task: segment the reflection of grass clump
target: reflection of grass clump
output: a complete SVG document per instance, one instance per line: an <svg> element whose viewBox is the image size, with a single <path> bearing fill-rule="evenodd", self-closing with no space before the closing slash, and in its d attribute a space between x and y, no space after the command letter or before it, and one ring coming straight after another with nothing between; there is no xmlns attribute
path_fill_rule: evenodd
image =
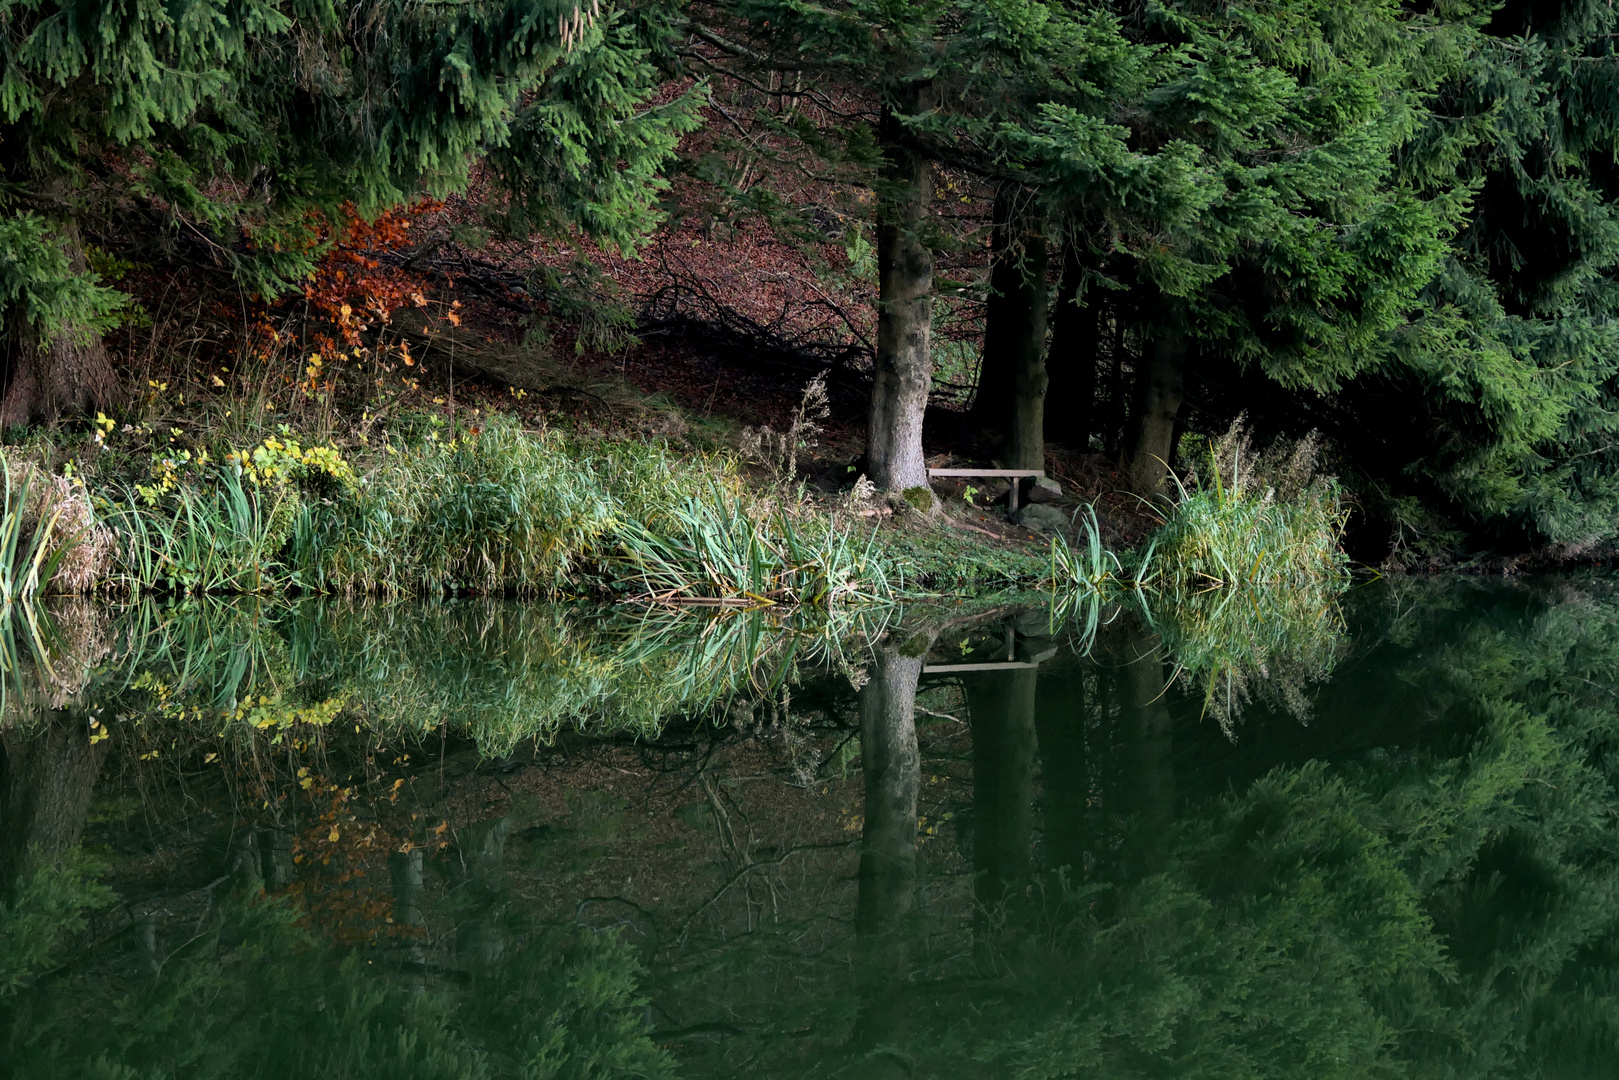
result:
<svg viewBox="0 0 1619 1080"><path fill-rule="evenodd" d="M360 609L314 601L296 607L266 610L256 605L206 603L176 612L141 603L125 612L103 638L114 643L73 667L95 663L94 678L81 677L78 697L87 705L137 721L128 736L170 756L175 738L190 746L219 739L278 742L317 738L336 719L366 723L377 737L414 736L446 724L450 731L473 738L487 755L502 755L527 738L549 740L570 727L596 735L655 736L670 718L703 715L738 698L775 693L801 663L840 662L839 644L857 631L855 616L836 616L817 623L781 622L760 611L714 617L660 608L632 617L511 603L471 602ZM41 635L22 625L9 652L10 722L24 723L38 692L52 690Z"/></svg>
<svg viewBox="0 0 1619 1080"><path fill-rule="evenodd" d="M1300 586L1257 585L1168 595L1152 607L1152 618L1183 684L1190 690L1202 690L1205 713L1214 717L1229 736L1244 705L1257 698L1304 720L1312 713L1307 688L1329 676L1348 642L1337 600L1340 590L1336 584L1313 583Z"/></svg>

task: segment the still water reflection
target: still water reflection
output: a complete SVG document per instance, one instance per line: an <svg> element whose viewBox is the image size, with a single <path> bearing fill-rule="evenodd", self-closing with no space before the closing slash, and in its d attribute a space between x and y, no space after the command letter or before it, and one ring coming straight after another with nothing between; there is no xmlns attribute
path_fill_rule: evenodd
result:
<svg viewBox="0 0 1619 1080"><path fill-rule="evenodd" d="M0 1077L1571 1077L1611 1075L1619 1044L1619 587L1603 577L1518 583L1426 580L1368 585L1328 608L1239 597L1173 611L905 610L812 621L658 614L633 618L524 605L52 610L0 638L8 675L0 740Z"/></svg>

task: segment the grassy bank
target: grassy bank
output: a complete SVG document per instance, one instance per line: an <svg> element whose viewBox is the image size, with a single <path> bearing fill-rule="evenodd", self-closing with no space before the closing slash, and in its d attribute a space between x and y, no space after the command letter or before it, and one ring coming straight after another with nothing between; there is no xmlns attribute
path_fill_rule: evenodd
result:
<svg viewBox="0 0 1619 1080"><path fill-rule="evenodd" d="M92 448L105 459L74 462L54 476L35 463L50 460L40 447L14 449L8 456L11 490L0 520L0 588L7 597L32 591L185 594L302 593L347 595L480 594L757 604L819 604L888 598L901 583L855 516L815 510L803 502L750 490L728 456L675 451L662 443L574 439L553 431L526 430L514 418L485 414L477 425L452 430L434 415L410 419L376 435L310 445L285 427L245 447L223 443L161 446L144 462L110 447L122 433L105 421Z"/></svg>
<svg viewBox="0 0 1619 1080"><path fill-rule="evenodd" d="M1069 534L1046 542L997 538L972 525L908 512L890 520L856 494L826 495L780 477L748 476L732 451L660 439L587 437L526 425L515 416L481 410L467 423L429 412L397 414L385 424L366 419L317 441L279 422L269 434L235 423L181 428L98 420L92 438L43 440L7 448L0 522L0 601L42 592L136 595L480 595L748 606L886 601L923 594L959 596L1047 588L1081 596L1147 589L1183 597L1211 588L1340 587L1348 575L1339 544L1344 514L1335 482L1317 475L1309 441L1256 455L1238 427L1208 448L1173 500L1164 503L1162 528L1138 551L1111 552L1091 506L1076 509Z"/></svg>

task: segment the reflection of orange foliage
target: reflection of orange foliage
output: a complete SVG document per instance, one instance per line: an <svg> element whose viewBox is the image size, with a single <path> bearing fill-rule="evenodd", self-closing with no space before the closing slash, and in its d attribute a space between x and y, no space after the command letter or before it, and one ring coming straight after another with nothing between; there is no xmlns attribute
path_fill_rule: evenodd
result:
<svg viewBox="0 0 1619 1080"><path fill-rule="evenodd" d="M356 789L329 785L316 778L307 788L314 812L310 821L294 841L293 860L301 869L300 877L287 887L286 893L303 901L310 921L320 926L342 945L373 945L379 938L412 936L418 928L398 926L392 921L393 897L385 869L375 871L366 864L385 863L388 853L402 845L377 823L359 823L350 805Z"/></svg>

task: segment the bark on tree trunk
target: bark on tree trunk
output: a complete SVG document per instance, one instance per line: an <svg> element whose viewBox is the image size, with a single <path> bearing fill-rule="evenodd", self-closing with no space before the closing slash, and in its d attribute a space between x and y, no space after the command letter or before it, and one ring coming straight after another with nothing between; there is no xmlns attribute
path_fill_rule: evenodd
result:
<svg viewBox="0 0 1619 1080"><path fill-rule="evenodd" d="M79 841L104 753L105 743L91 745L83 717L70 712L48 717L44 728L30 739L13 730L0 735L0 898L8 894L18 877L36 865L36 860L52 861Z"/></svg>
<svg viewBox="0 0 1619 1080"><path fill-rule="evenodd" d="M878 242L879 286L877 341L866 450L868 477L879 490L897 492L928 485L921 432L932 378L931 325L933 274L932 254L924 235L932 194L931 163L913 147L897 116L924 112L932 107L932 88L923 83L906 86L901 99L884 108L878 131L883 157L879 194Z"/></svg>
<svg viewBox="0 0 1619 1080"><path fill-rule="evenodd" d="M1126 441L1127 472L1130 488L1137 495L1150 499L1163 493L1173 459L1177 423L1184 395L1185 337L1178 327L1166 327L1159 332L1143 370L1137 375L1137 388L1129 424L1129 436Z"/></svg>
<svg viewBox="0 0 1619 1080"><path fill-rule="evenodd" d="M16 311L7 314L5 390L0 396L0 427L53 422L64 414L88 412L111 405L117 397L118 383L99 333L68 326L49 334L25 322ZM67 220L58 231L75 274L89 272L77 224Z"/></svg>
<svg viewBox="0 0 1619 1080"><path fill-rule="evenodd" d="M1019 188L1003 184L995 199L990 298L987 306L983 355L974 412L978 424L1006 432L1005 463L1008 468L1044 469L1044 408L1048 384L1044 356L1047 322L1047 249L1042 221L1019 206Z"/></svg>
<svg viewBox="0 0 1619 1080"><path fill-rule="evenodd" d="M1086 269L1075 247L1071 244L1066 251L1046 366L1049 382L1046 396L1045 437L1048 441L1059 441L1080 452L1088 451L1095 413L1101 332L1101 306L1095 290L1084 289Z"/></svg>

